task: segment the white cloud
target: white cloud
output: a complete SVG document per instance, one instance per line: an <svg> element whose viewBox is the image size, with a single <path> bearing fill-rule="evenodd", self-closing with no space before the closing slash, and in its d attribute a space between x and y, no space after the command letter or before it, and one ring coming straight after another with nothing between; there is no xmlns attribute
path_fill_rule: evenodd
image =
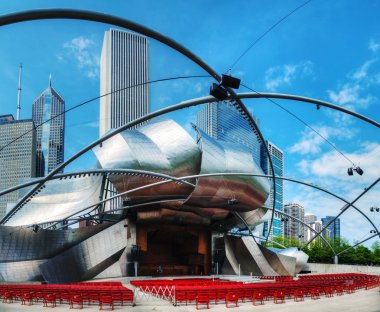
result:
<svg viewBox="0 0 380 312"><path fill-rule="evenodd" d="M313 73L313 63L310 61L306 61L295 64L285 64L281 66L272 67L265 71L265 85L268 90L272 91L276 91L279 87L292 85L292 82L297 79L312 75Z"/></svg>
<svg viewBox="0 0 380 312"><path fill-rule="evenodd" d="M328 139L333 137L339 139L349 139L353 137L354 133L352 130L344 128L337 128L322 126L324 127L317 127L313 127L321 136L309 129L306 129L303 133L300 140L287 150L291 153L298 153L303 155L308 154L315 154L320 152L322 144L326 142L322 137Z"/></svg>
<svg viewBox="0 0 380 312"><path fill-rule="evenodd" d="M372 102L375 98L372 95L368 94L365 97L361 96L361 92L364 88L359 84L348 83L344 85L337 91L327 90L328 94L331 101L336 104L347 108L352 110L361 109L366 109Z"/></svg>
<svg viewBox="0 0 380 312"><path fill-rule="evenodd" d="M374 53L378 53L376 52L380 51L380 42L375 40L376 39L371 38L369 43L369 47L368 48Z"/></svg>
<svg viewBox="0 0 380 312"><path fill-rule="evenodd" d="M63 46L65 53L65 57L70 57L74 58L76 62L78 67L84 72L87 77L91 78L95 78L99 76L99 57L98 52L95 48L96 46L94 41L88 38L82 37L77 37L63 44ZM64 56L60 54L61 55L57 55L58 60L63 60Z"/></svg>
<svg viewBox="0 0 380 312"><path fill-rule="evenodd" d="M356 182L360 180L363 183L369 183L380 177L380 144L373 142L364 142L358 151L353 153L345 153L345 155L357 165L358 165L364 170L364 174L360 177L355 172L355 176L347 176L347 168L351 165L341 157L343 156L335 151L327 152L318 158L313 160L303 160L298 165L299 169L305 174L320 178L326 181L325 178L329 178L333 179L333 183L342 182L346 183L349 182ZM353 186L351 183L350 188Z"/></svg>
<svg viewBox="0 0 380 312"><path fill-rule="evenodd" d="M351 73L346 76L346 81L339 84L336 90L327 90L330 101L351 110L366 109L374 102L378 99L376 97L369 93L371 88L376 85L380 85L380 72L377 71L375 66L378 62L378 58L374 55L371 59L367 60L360 66ZM380 42L377 42L373 39L371 39L369 45L370 50L375 53L380 50ZM339 113L333 113L332 115L336 122L348 122L348 117Z"/></svg>
<svg viewBox="0 0 380 312"><path fill-rule="evenodd" d="M347 168L351 165L341 157L341 155L333 151L324 154L312 160L302 160L298 165L299 170L304 174L304 177L308 182L326 189L344 198L349 201L352 201L380 176L380 144L377 142L364 142L356 152L352 153L344 153L365 171L361 177L356 173L352 176L347 176ZM313 189L309 187L301 186L287 182L285 185L285 194L284 203L296 202L304 206L306 212L311 212L315 214L320 218L329 215L337 215L341 210L345 203L329 195ZM353 208L349 208L341 217L341 230L342 236L348 239L351 243L356 240L360 240L368 237L369 232L372 228L368 221ZM368 215L378 228L380 228L380 219L371 214L369 210L370 206L379 206L380 190L380 182L369 191L359 200L355 204L356 207ZM368 243L370 246L373 240Z"/></svg>

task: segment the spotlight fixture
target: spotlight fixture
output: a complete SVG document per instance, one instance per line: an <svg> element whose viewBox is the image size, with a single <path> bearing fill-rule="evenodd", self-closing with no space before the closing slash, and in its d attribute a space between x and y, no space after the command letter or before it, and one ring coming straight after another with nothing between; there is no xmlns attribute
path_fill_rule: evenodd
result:
<svg viewBox="0 0 380 312"><path fill-rule="evenodd" d="M348 171L347 172L349 176L352 176L353 174L353 168L348 168Z"/></svg>
<svg viewBox="0 0 380 312"><path fill-rule="evenodd" d="M354 169L359 175L363 175L364 171L359 167L358 166Z"/></svg>
<svg viewBox="0 0 380 312"><path fill-rule="evenodd" d="M316 104L316 109L319 110L320 110L320 105L318 104Z"/></svg>
<svg viewBox="0 0 380 312"><path fill-rule="evenodd" d="M235 198L231 198L229 199L228 200L228 205L232 205L230 206L238 204L238 202Z"/></svg>
<svg viewBox="0 0 380 312"><path fill-rule="evenodd" d="M32 226L34 227L32 228L33 232L37 233L39 229L39 226L36 224Z"/></svg>
<svg viewBox="0 0 380 312"><path fill-rule="evenodd" d="M240 79L233 77L232 76L223 74L222 77L221 84L225 87L230 87L234 89L238 89L240 85Z"/></svg>
<svg viewBox="0 0 380 312"><path fill-rule="evenodd" d="M372 234L373 233L377 233L376 230L371 230L370 233Z"/></svg>
<svg viewBox="0 0 380 312"><path fill-rule="evenodd" d="M216 98L221 101L225 100L228 96L228 93L226 89L222 86L215 83L214 82L210 88L210 95L214 96Z"/></svg>

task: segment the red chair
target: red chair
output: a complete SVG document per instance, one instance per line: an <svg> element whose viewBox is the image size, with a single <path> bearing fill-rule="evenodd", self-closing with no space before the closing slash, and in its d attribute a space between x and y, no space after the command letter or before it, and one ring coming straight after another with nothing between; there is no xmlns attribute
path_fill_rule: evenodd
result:
<svg viewBox="0 0 380 312"><path fill-rule="evenodd" d="M320 293L318 289L314 288L312 288L311 290L310 288L311 299L315 300L320 299Z"/></svg>
<svg viewBox="0 0 380 312"><path fill-rule="evenodd" d="M252 300L252 304L255 305L256 305L257 300L262 306L264 303L264 293L261 291L254 291L253 293Z"/></svg>
<svg viewBox="0 0 380 312"><path fill-rule="evenodd" d="M328 297L333 297L333 288L331 287L326 287L324 288L325 296Z"/></svg>
<svg viewBox="0 0 380 312"><path fill-rule="evenodd" d="M227 290L223 289L218 289L217 292L216 298L217 296L215 303L217 304L220 300L225 302L226 302Z"/></svg>
<svg viewBox="0 0 380 312"><path fill-rule="evenodd" d="M61 292L58 296L60 304L65 303L70 304L70 297L71 297L70 293L66 292Z"/></svg>
<svg viewBox="0 0 380 312"><path fill-rule="evenodd" d="M337 295L340 296L344 294L343 289L343 287L341 286L336 286L335 290Z"/></svg>
<svg viewBox="0 0 380 312"><path fill-rule="evenodd" d="M5 291L3 294L3 301L1 302L6 303L13 303L13 300L14 296L13 292L9 291Z"/></svg>
<svg viewBox="0 0 380 312"><path fill-rule="evenodd" d="M197 292L195 291L186 291L186 306L188 303L195 302L197 297Z"/></svg>
<svg viewBox="0 0 380 312"><path fill-rule="evenodd" d="M56 299L55 295L51 293L48 293L44 295L43 302L43 306L46 307L56 307Z"/></svg>
<svg viewBox="0 0 380 312"><path fill-rule="evenodd" d="M276 304L281 303L285 303L285 295L284 291L275 291L274 294L273 299L274 297L274 303Z"/></svg>
<svg viewBox="0 0 380 312"><path fill-rule="evenodd" d="M297 288L294 292L294 301L296 302L300 301L304 301L304 292L302 290L298 289Z"/></svg>
<svg viewBox="0 0 380 312"><path fill-rule="evenodd" d="M239 296L238 295L236 292L228 292L226 297L225 299L225 303L227 308L234 307L238 307ZM232 306L228 305L231 303L235 305Z"/></svg>
<svg viewBox="0 0 380 312"><path fill-rule="evenodd" d="M197 293L199 294L196 297L196 309L199 310L199 306L201 305L205 305L205 308L208 309L209 309L209 304L210 300L208 292L204 292L202 291Z"/></svg>
<svg viewBox="0 0 380 312"><path fill-rule="evenodd" d="M22 295L21 300L21 304L24 305L33 305L33 297L32 293L28 292L24 292Z"/></svg>
<svg viewBox="0 0 380 312"><path fill-rule="evenodd" d="M113 310L114 308L114 303L111 295L105 294L101 294L99 300L100 310ZM109 306L109 308L107 309L104 308L104 306Z"/></svg>
<svg viewBox="0 0 380 312"><path fill-rule="evenodd" d="M135 307L134 296L134 295L132 291L128 289L128 290L123 291L122 293L122 297L123 301L122 300L122 304L123 306L125 302L131 303L133 307L134 305Z"/></svg>
<svg viewBox="0 0 380 312"><path fill-rule="evenodd" d="M94 303L97 305L99 305L99 293L96 291L94 291L89 293L89 305L92 305Z"/></svg>
<svg viewBox="0 0 380 312"><path fill-rule="evenodd" d="M83 309L83 299L81 295L72 295L70 298L70 309L76 308L81 309Z"/></svg>

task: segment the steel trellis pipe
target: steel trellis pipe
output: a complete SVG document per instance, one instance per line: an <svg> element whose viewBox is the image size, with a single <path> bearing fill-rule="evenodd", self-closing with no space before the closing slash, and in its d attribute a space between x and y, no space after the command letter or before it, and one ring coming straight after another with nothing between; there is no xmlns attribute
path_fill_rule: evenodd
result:
<svg viewBox="0 0 380 312"><path fill-rule="evenodd" d="M101 13L82 10L60 9L49 9L45 10L32 10L0 16L0 26L21 22L45 19L75 19L93 21L120 26L155 39L179 52L194 62L211 75L216 80L220 82L221 78L213 69L197 56L189 50L175 41L164 35L149 28L134 22L114 16ZM235 92L230 88L227 89L245 115L253 131L256 131L264 146L272 173L273 180L275 175L273 163L261 131L241 100L237 98ZM42 186L44 182L41 182L41 184L24 196L15 206L11 211L10 214L17 210L24 201L32 194ZM273 181L273 208L275 208L276 194L276 187L274 179ZM51 177L63 167L59 166L46 176ZM271 220L268 236L269 237L274 215L273 213ZM0 222L2 224L7 221L7 214Z"/></svg>

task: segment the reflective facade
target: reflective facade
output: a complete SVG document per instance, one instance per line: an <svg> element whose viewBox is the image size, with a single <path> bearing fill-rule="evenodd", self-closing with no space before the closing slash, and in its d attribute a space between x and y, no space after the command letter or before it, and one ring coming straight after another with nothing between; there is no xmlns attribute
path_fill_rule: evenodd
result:
<svg viewBox="0 0 380 312"><path fill-rule="evenodd" d="M326 228L329 230L329 235L331 239L339 239L340 237L340 220L338 217L335 221ZM331 220L335 218L334 216L326 216L325 218L321 218L323 228L324 227L331 221ZM327 235L324 236L328 236L328 233Z"/></svg>
<svg viewBox="0 0 380 312"><path fill-rule="evenodd" d="M3 116L0 116L0 148L8 144L18 137L24 134L24 136L3 149L0 153L0 191L19 184L26 178L31 178L35 176L36 152L36 130L32 120L14 120L13 115L7 115ZM17 201L18 197L18 192L16 191L0 197L0 218L4 217L7 209L7 205L11 205Z"/></svg>
<svg viewBox="0 0 380 312"><path fill-rule="evenodd" d="M267 141L266 140L266 144L273 163L274 170L275 175L282 177L284 173L284 152L271 142ZM271 233L269 234L269 238L271 239L276 236L283 236L283 226L281 221L282 215L275 212ZM276 185L276 196L275 209L279 211L283 211L283 179L279 179L275 181ZM272 175L271 171L267 153L265 151L262 147L261 156L261 165L266 175ZM264 221L263 228L263 236L267 236L269 228L269 221ZM268 201L266 204L269 207L273 207L273 190L271 187L271 190ZM263 219L270 219L272 215L271 210Z"/></svg>
<svg viewBox="0 0 380 312"><path fill-rule="evenodd" d="M51 171L64 161L64 149L65 107L65 101L51 85L51 80L50 78L48 88L43 91L33 102L32 107L32 118L36 126L37 135L36 137L37 149L36 176L39 177L46 176Z"/></svg>
<svg viewBox="0 0 380 312"><path fill-rule="evenodd" d="M304 228L303 224L294 219L290 218L287 218L286 222L284 222L284 236L287 237L292 238L296 238L303 242L304 238ZM284 212L292 217L293 217L304 222L304 207L296 203L289 203L284 206Z"/></svg>
<svg viewBox="0 0 380 312"><path fill-rule="evenodd" d="M233 101L225 101L206 104L204 108L197 114L197 126L208 135L212 138L219 141L238 143L249 149L257 165L261 166L261 143L257 134L253 132L247 120L243 118L236 105Z"/></svg>

